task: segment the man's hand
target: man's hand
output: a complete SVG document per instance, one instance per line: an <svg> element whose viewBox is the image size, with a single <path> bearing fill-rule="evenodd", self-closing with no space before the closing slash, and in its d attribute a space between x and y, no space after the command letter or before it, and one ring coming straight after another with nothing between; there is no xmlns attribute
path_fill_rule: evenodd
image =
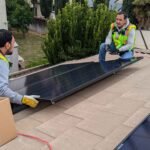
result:
<svg viewBox="0 0 150 150"><path fill-rule="evenodd" d="M33 108L34 108L38 105L39 101L38 101L34 98L31 96L25 96L27 95L23 96L22 100L22 104L28 105L29 106Z"/></svg>

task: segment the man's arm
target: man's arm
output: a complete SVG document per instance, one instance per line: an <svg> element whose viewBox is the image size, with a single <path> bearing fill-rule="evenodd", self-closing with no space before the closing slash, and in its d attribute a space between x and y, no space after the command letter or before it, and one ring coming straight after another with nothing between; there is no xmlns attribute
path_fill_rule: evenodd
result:
<svg viewBox="0 0 150 150"><path fill-rule="evenodd" d="M112 42L112 31L111 28L106 38L105 43L106 45L110 45Z"/></svg>
<svg viewBox="0 0 150 150"><path fill-rule="evenodd" d="M7 63L2 60L0 60L0 70L1 68L0 75L0 96L5 97L7 97L11 99L9 100L13 103L22 104L21 99L22 101L23 96L11 90L8 86L8 82L9 70L7 64Z"/></svg>
<svg viewBox="0 0 150 150"><path fill-rule="evenodd" d="M128 37L127 44L123 46L119 49L119 51L123 51L130 50L134 47L135 40L135 36L136 32L135 29L132 29L129 34Z"/></svg>

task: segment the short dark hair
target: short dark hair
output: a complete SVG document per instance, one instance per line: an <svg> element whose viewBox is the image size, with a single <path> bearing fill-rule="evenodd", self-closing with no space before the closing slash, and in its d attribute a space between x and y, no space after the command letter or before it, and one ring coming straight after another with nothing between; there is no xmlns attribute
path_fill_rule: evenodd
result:
<svg viewBox="0 0 150 150"><path fill-rule="evenodd" d="M124 19L127 19L128 17L128 16L124 11L120 11L116 14L119 15L124 15Z"/></svg>
<svg viewBox="0 0 150 150"><path fill-rule="evenodd" d="M5 29L0 29L0 47L4 47L7 42L11 43L12 39L13 36L11 32Z"/></svg>

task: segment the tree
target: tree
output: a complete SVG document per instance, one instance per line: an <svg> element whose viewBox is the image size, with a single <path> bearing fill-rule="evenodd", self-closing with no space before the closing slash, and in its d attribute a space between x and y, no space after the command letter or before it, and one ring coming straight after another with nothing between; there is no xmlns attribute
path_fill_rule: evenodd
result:
<svg viewBox="0 0 150 150"><path fill-rule="evenodd" d="M107 5L108 7L109 3L110 0L95 0L95 3L98 4L103 3Z"/></svg>
<svg viewBox="0 0 150 150"><path fill-rule="evenodd" d="M149 25L150 27L150 0L124 0L123 3L123 11L125 11L128 15L132 23L136 24L139 28L143 28L148 29L150 28Z"/></svg>
<svg viewBox="0 0 150 150"><path fill-rule="evenodd" d="M40 7L42 15L46 18L48 18L49 17L52 10L52 6L53 0L40 0Z"/></svg>
<svg viewBox="0 0 150 150"><path fill-rule="evenodd" d="M64 61L73 59L77 59L93 55L98 53L98 48L100 43L103 42L110 28L110 24L115 21L116 12L111 10L111 12L106 5L102 4L98 5L94 10L90 8L86 5L75 2L71 3L73 4L66 4L66 6L60 11L58 13L55 20L51 19L48 22L48 33L46 37L42 46L43 50L46 55L48 59L50 64L55 64Z"/></svg>
<svg viewBox="0 0 150 150"><path fill-rule="evenodd" d="M133 4L134 8L134 9L133 11L139 23L138 26L139 28L150 29L150 1L148 0L141 0L143 1L139 0L134 0Z"/></svg>
<svg viewBox="0 0 150 150"><path fill-rule="evenodd" d="M85 3L85 0L77 0L75 1L83 4Z"/></svg>
<svg viewBox="0 0 150 150"><path fill-rule="evenodd" d="M55 2L54 6L55 4L54 8L55 6L55 11L57 15L58 11L65 7L66 3L70 1L68 0L54 0Z"/></svg>
<svg viewBox="0 0 150 150"><path fill-rule="evenodd" d="M137 24L137 22L135 18L135 16L133 12L134 6L133 5L133 1L135 0L124 0L123 3L123 11L126 12L129 17L131 22L135 24Z"/></svg>
<svg viewBox="0 0 150 150"><path fill-rule="evenodd" d="M17 3L17 1L16 0L10 1L12 0L6 0L6 4L7 16L9 24L11 24L12 14L15 10Z"/></svg>
<svg viewBox="0 0 150 150"><path fill-rule="evenodd" d="M25 37L25 33L28 32L28 27L31 23L33 18L33 15L30 9L30 7L28 3L26 1L22 0L6 0L6 5L8 18L9 26L12 27L16 28L17 30L22 32L23 33L23 37Z"/></svg>

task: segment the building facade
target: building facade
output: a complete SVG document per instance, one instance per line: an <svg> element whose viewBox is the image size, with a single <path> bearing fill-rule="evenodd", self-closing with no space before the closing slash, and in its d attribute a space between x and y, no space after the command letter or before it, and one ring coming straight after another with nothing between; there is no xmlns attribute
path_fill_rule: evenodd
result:
<svg viewBox="0 0 150 150"><path fill-rule="evenodd" d="M6 12L6 5L5 0L0 0L0 28L3 29L8 29L7 17Z"/></svg>

